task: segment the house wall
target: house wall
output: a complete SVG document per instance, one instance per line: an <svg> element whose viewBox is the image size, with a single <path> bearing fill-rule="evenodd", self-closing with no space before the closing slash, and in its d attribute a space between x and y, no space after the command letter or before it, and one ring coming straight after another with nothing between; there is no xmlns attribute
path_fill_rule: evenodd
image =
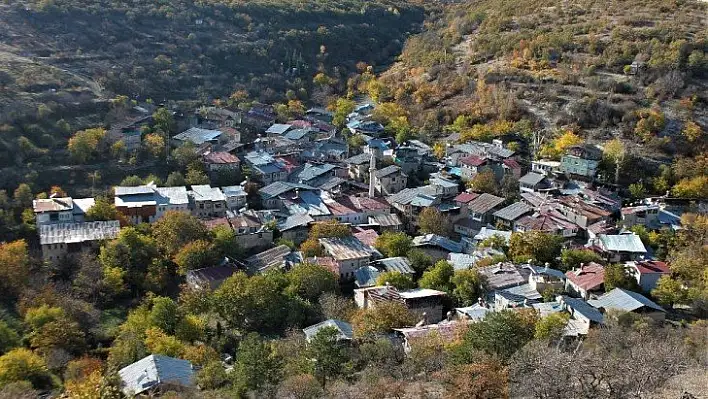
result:
<svg viewBox="0 0 708 399"><path fill-rule="evenodd" d="M300 227L296 228L281 232L283 239L291 241L298 246L308 238L309 230L307 227Z"/></svg>
<svg viewBox="0 0 708 399"><path fill-rule="evenodd" d="M74 221L73 211L70 210L66 211L56 212L52 212L36 213L36 224L40 225L71 222Z"/></svg>
<svg viewBox="0 0 708 399"><path fill-rule="evenodd" d="M572 174L587 177L594 177L596 173L599 162L594 160L589 160L570 155L564 155L561 160L561 164L560 168L561 172L568 174Z"/></svg>
<svg viewBox="0 0 708 399"><path fill-rule="evenodd" d="M376 190L380 193L388 195L397 193L405 188L407 184L407 177L406 177L399 173L395 173L388 176L381 178L376 178Z"/></svg>
<svg viewBox="0 0 708 399"><path fill-rule="evenodd" d="M363 266L367 265L370 261L370 257L362 257L364 258L351 259L338 261L336 262L338 266L340 274L340 279L347 281L354 279L354 271ZM335 256L337 254L328 254L331 256Z"/></svg>
<svg viewBox="0 0 708 399"><path fill-rule="evenodd" d="M663 274L659 273L647 273L643 274L637 274L637 278L638 284L644 292L651 292L656 286L659 280Z"/></svg>
<svg viewBox="0 0 708 399"><path fill-rule="evenodd" d="M269 230L265 230L265 231L257 233L252 233L237 235L236 238L237 243L244 249L249 250L256 248L266 248L271 246L273 242L273 232Z"/></svg>
<svg viewBox="0 0 708 399"><path fill-rule="evenodd" d="M571 281L570 280L566 280L566 290L571 296L578 297L585 299L589 298L588 297L588 292L575 284Z"/></svg>
<svg viewBox="0 0 708 399"><path fill-rule="evenodd" d="M117 205L116 209L127 218L134 224L147 223L152 223L156 218L157 211L157 207L153 205L148 205L137 208L121 207Z"/></svg>
<svg viewBox="0 0 708 399"><path fill-rule="evenodd" d="M226 199L226 208L232 210L239 209L246 205L247 200L247 196L243 195L245 196L227 196Z"/></svg>
<svg viewBox="0 0 708 399"><path fill-rule="evenodd" d="M226 201L196 201L192 210L192 215L193 215L199 218L222 217L226 215Z"/></svg>

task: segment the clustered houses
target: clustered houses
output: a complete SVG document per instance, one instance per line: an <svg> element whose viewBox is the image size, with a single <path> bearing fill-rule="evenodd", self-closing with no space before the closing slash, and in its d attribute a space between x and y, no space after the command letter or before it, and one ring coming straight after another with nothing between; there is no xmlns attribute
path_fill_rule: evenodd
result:
<svg viewBox="0 0 708 399"><path fill-rule="evenodd" d="M350 148L347 140L331 125L332 115L326 110L310 109L302 119L277 122L272 107L256 104L247 113L229 113L215 108L200 110L195 124L172 138L175 145L191 142L209 171L237 170L247 178L241 185L160 187L152 183L134 187L114 187L114 206L131 224L154 223L170 211L185 212L203 220L209 229L219 226L231 229L247 254L241 259L231 259L188 272L186 284L196 289L214 289L238 270L258 274L304 262L321 265L336 274L343 284L355 283L354 298L359 308L374 309L387 301L401 304L420 317L417 326L395 329L406 345L434 331L446 337L454 332L455 324L480 321L490 313L508 309L534 309L542 316L563 312L571 316L563 333L567 337L583 336L603 323L608 310L619 309L663 320L665 310L641 294L617 288L607 292L604 285L605 266L592 262L579 264L564 272L531 260L509 262L500 249L479 245L493 237L508 246L514 232L543 231L563 236L565 246L595 251L607 263L621 263L645 294L655 287L660 277L670 273L668 264L654 260L638 235L624 229L639 225L652 229L680 228L679 212L665 204L648 202L622 208L620 198L593 183L600 158L595 148L585 146L571 147L559 162L543 160L527 163L499 140L458 144L459 134L450 136L442 161L431 157L431 147L417 140L397 144L370 115L374 105L361 103L348 118L347 128L365 140L361 148ZM412 246L435 261L447 260L456 271L476 268L482 277L484 293L474 305L452 309L446 292L429 289L399 290L378 278L387 271L413 276L417 274L407 257L386 258L374 247L377 237L388 231L404 231L413 235ZM116 237L121 227L118 221L90 222L84 217L94 202L93 198L75 199L66 197L35 200L34 207L44 258L53 263L68 254ZM307 239L313 224L335 220L351 227L351 236L317 239L324 256L308 257L286 245L275 245L276 236L298 246ZM191 377L186 365L164 357L148 357L120 371L126 386L134 386L134 368L145 369L160 384L160 364L175 363L170 367L184 368L184 385ZM433 208L452 223L451 237L418 233L422 211ZM463 189L481 173L491 173L498 184L519 181L510 193L484 193ZM326 326L337 328L340 341L352 340L352 326L340 320L329 320L303 329L308 339ZM261 132L249 145L240 145L241 135L234 127L243 122Z"/></svg>

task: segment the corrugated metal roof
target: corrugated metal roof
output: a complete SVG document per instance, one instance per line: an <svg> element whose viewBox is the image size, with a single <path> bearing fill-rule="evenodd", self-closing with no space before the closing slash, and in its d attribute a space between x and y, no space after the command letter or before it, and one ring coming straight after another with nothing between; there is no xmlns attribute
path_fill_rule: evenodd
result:
<svg viewBox="0 0 708 399"><path fill-rule="evenodd" d="M358 287L361 288L371 287L376 285L376 281L381 273L381 271L376 268L372 266L367 265L359 268L354 272L355 276L355 282Z"/></svg>
<svg viewBox="0 0 708 399"><path fill-rule="evenodd" d="M187 205L189 202L186 187L182 186L175 187L156 187L155 190L159 195L158 204L171 205Z"/></svg>
<svg viewBox="0 0 708 399"><path fill-rule="evenodd" d="M225 196L229 197L242 196L247 196L247 194L242 186L229 186L225 187L222 187L222 192L223 192Z"/></svg>
<svg viewBox="0 0 708 399"><path fill-rule="evenodd" d="M70 223L61 223L38 226L41 245L64 243L78 243L102 240L107 240L116 238L120 230L120 225L119 221L94 221L92 222Z"/></svg>
<svg viewBox="0 0 708 399"><path fill-rule="evenodd" d="M314 179L334 170L337 166L330 164L326 164L318 165L307 163L299 169L301 170L295 172L290 176L289 180L296 182L301 182L306 183L313 179Z"/></svg>
<svg viewBox="0 0 708 399"><path fill-rule="evenodd" d="M314 220L310 215L306 214L297 214L288 216L285 220L278 224L278 229L281 231L286 231L295 228L299 227L306 226L310 223L314 222Z"/></svg>
<svg viewBox="0 0 708 399"><path fill-rule="evenodd" d="M519 181L520 184L526 184L524 185L534 186L538 184L546 178L544 175L532 172L530 172L520 178Z"/></svg>
<svg viewBox="0 0 708 399"><path fill-rule="evenodd" d="M385 177L394 173L398 173L401 169L399 166L395 165L391 165L382 169L376 170L375 175L378 178Z"/></svg>
<svg viewBox="0 0 708 399"><path fill-rule="evenodd" d="M309 342L321 329L328 327L332 327L338 330L339 334L338 339L350 340L353 339L353 330L352 325L344 321L335 319L330 319L308 327L302 330L306 334L306 338Z"/></svg>
<svg viewBox="0 0 708 399"><path fill-rule="evenodd" d="M338 261L370 258L371 254L371 248L354 237L346 237L342 238L322 238L318 240L324 247L327 253Z"/></svg>
<svg viewBox="0 0 708 399"><path fill-rule="evenodd" d="M487 287L491 290L503 289L509 287L525 284L528 280L528 272L521 274L523 272L510 263L499 263L499 264L477 269L479 273L486 277L487 283Z"/></svg>
<svg viewBox="0 0 708 399"><path fill-rule="evenodd" d="M413 238L413 245L417 247L422 246L436 246L450 252L458 253L462 252L462 247L461 243L453 241L451 239L434 234L426 234L428 235L418 236Z"/></svg>
<svg viewBox="0 0 708 399"><path fill-rule="evenodd" d="M563 301L567 307L571 309L573 314L577 312L579 314L583 316L593 322L599 323L603 323L604 318L601 312L589 305L588 303L581 299L563 296Z"/></svg>
<svg viewBox="0 0 708 399"><path fill-rule="evenodd" d="M592 262L576 270L566 272L565 276L577 286L585 290L592 290L597 288L604 284L604 268L602 265Z"/></svg>
<svg viewBox="0 0 708 399"><path fill-rule="evenodd" d="M260 189L259 192L263 199L270 199L279 196L292 190L298 189L303 190L317 190L314 187L304 184L290 182L276 181Z"/></svg>
<svg viewBox="0 0 708 399"><path fill-rule="evenodd" d="M616 252L646 253L646 249L638 235L633 233L629 234L610 235L600 234L598 237L602 247L605 251Z"/></svg>
<svg viewBox="0 0 708 399"><path fill-rule="evenodd" d="M533 208L527 204L523 202L516 202L492 214L496 217L509 221L513 221L523 216L528 213L533 211Z"/></svg>
<svg viewBox="0 0 708 399"><path fill-rule="evenodd" d="M193 375L195 374L189 361L169 357L161 355L150 355L132 364L125 367L118 372L123 384L123 391L127 396L137 395L161 384L175 384L187 387L194 386Z"/></svg>
<svg viewBox="0 0 708 399"><path fill-rule="evenodd" d="M288 131L292 126L291 124L273 124L273 125L269 127L266 131L266 133L271 134L282 134Z"/></svg>
<svg viewBox="0 0 708 399"><path fill-rule="evenodd" d="M150 194L154 194L154 186L144 185L132 187L124 186L118 186L114 187L114 195L117 196L141 195Z"/></svg>
<svg viewBox="0 0 708 399"><path fill-rule="evenodd" d="M347 164L359 165L366 164L370 162L371 154L364 153L360 153L362 154L355 155L343 161Z"/></svg>
<svg viewBox="0 0 708 399"><path fill-rule="evenodd" d="M196 145L200 145L206 142L214 140L221 136L222 132L218 130L201 129L201 128L192 127L181 133L172 138L181 141L190 141Z"/></svg>
<svg viewBox="0 0 708 399"><path fill-rule="evenodd" d="M455 309L457 312L466 316L473 321L479 321L485 318L488 313L492 312L492 310L486 307L479 304L476 304L468 307L456 308Z"/></svg>
<svg viewBox="0 0 708 399"><path fill-rule="evenodd" d="M69 211L73 209L73 201L71 197L64 197L60 198L56 198L38 199L33 200L33 209L35 213Z"/></svg>
<svg viewBox="0 0 708 399"><path fill-rule="evenodd" d="M401 226L402 222L396 214L381 214L377 215L371 216L368 219L369 224L382 226L383 227L390 227Z"/></svg>
<svg viewBox="0 0 708 399"><path fill-rule="evenodd" d="M619 288L616 288L611 291L601 296L597 299L588 301L588 304L599 309L615 309L630 312L635 311L644 307L658 311L665 312L663 308L649 299L638 293Z"/></svg>
<svg viewBox="0 0 708 399"><path fill-rule="evenodd" d="M468 209L472 212L480 214L486 213L503 203L506 199L487 193L483 193L475 199L468 203Z"/></svg>
<svg viewBox="0 0 708 399"><path fill-rule="evenodd" d="M376 263L384 268L389 272L398 272L404 274L414 274L415 272L413 268L411 267L410 262L406 257L392 257L378 260Z"/></svg>
<svg viewBox="0 0 708 399"><path fill-rule="evenodd" d="M190 187L193 189L187 194L193 197L195 201L213 201L211 202L225 201L226 198L220 188L216 187L212 187L209 185L194 185Z"/></svg>
<svg viewBox="0 0 708 399"><path fill-rule="evenodd" d="M509 243L512 233L511 231L506 231L498 230L486 227L482 227L479 233L474 236L474 239L480 241L490 238L494 236L499 236L505 239L506 243Z"/></svg>

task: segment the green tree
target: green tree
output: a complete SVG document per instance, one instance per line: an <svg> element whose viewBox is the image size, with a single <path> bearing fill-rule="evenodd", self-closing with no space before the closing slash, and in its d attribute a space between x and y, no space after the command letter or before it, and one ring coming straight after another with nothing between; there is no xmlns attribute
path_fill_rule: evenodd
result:
<svg viewBox="0 0 708 399"><path fill-rule="evenodd" d="M671 308L676 304L688 304L690 303L688 291L681 282L669 276L662 276L658 281L656 287L651 291L651 295L661 304L670 308Z"/></svg>
<svg viewBox="0 0 708 399"><path fill-rule="evenodd" d="M153 224L152 234L159 248L167 254L171 256L175 254L189 242L200 240L207 240L209 237L209 233L205 225L197 218L185 212L173 211L167 211L159 220Z"/></svg>
<svg viewBox="0 0 708 399"><path fill-rule="evenodd" d="M32 204L34 197L31 189L29 185L25 183L21 183L14 192L13 196L16 206L23 208L27 208L32 206Z"/></svg>
<svg viewBox="0 0 708 399"><path fill-rule="evenodd" d="M169 334L174 334L178 321L178 306L171 298L158 296L151 299L151 308L148 317L148 321L151 326L154 326Z"/></svg>
<svg viewBox="0 0 708 399"><path fill-rule="evenodd" d="M0 319L0 355L1 355L16 347L20 345L20 338L18 333L13 329L4 321Z"/></svg>
<svg viewBox="0 0 708 399"><path fill-rule="evenodd" d="M348 348L345 343L339 340L339 331L333 327L326 327L319 330L315 336L310 341L307 348L307 356L314 362L314 373L324 388L328 379L335 378L342 373L347 368L346 365L350 360L350 354Z"/></svg>
<svg viewBox="0 0 708 399"><path fill-rule="evenodd" d="M338 288L339 284L337 276L331 271L317 264L305 263L301 263L293 267L287 275L289 282L287 292L298 296L305 300L316 301L323 293L336 292Z"/></svg>
<svg viewBox="0 0 708 399"><path fill-rule="evenodd" d="M159 328L155 327L145 330L145 345L148 351L153 354L159 354L172 357L180 357L185 348L185 345L173 336L167 334Z"/></svg>
<svg viewBox="0 0 708 399"><path fill-rule="evenodd" d="M119 186L129 187L135 187L143 185L143 179L136 175L129 175L131 176L127 176L120 182Z"/></svg>
<svg viewBox="0 0 708 399"><path fill-rule="evenodd" d="M186 275L189 270L193 270L213 266L218 262L219 258L210 243L204 240L196 240L186 244L174 255L174 261L178 267L178 272L182 275Z"/></svg>
<svg viewBox="0 0 708 399"><path fill-rule="evenodd" d="M446 292L451 295L453 289L452 280L455 271L452 265L448 262L444 260L437 261L434 266L428 270L424 272L419 282L419 287L424 288L433 289Z"/></svg>
<svg viewBox="0 0 708 399"><path fill-rule="evenodd" d="M375 247L387 257L400 257L405 256L410 251L412 244L412 239L406 234L402 232L393 232L387 231L376 238Z"/></svg>
<svg viewBox="0 0 708 399"><path fill-rule="evenodd" d="M92 160L97 157L102 150L101 149L106 134L106 130L102 128L93 128L76 132L68 141L68 149L72 158L77 162L82 163Z"/></svg>
<svg viewBox="0 0 708 399"><path fill-rule="evenodd" d="M155 128L161 130L167 137L176 131L176 123L173 116L173 113L169 110L163 107L161 107L154 112L152 116L153 118Z"/></svg>
<svg viewBox="0 0 708 399"><path fill-rule="evenodd" d="M340 129L344 127L348 115L354 110L355 106L355 102L346 98L339 98L334 105L333 124Z"/></svg>
<svg viewBox="0 0 708 399"><path fill-rule="evenodd" d="M281 360L273 350L269 342L264 341L257 333L249 333L244 338L239 345L239 349L235 360L233 376L234 380L234 386L239 393L244 394L249 391L255 391L268 385L276 383L280 376L281 372Z"/></svg>
<svg viewBox="0 0 708 399"><path fill-rule="evenodd" d="M384 285L389 284L394 287L400 290L405 290L415 288L416 284L412 277L406 274L401 273L396 271L389 271L380 274L377 279L376 282L377 285Z"/></svg>
<svg viewBox="0 0 708 399"><path fill-rule="evenodd" d="M633 291L640 291L637 281L625 266L620 264L612 264L605 267L604 276L604 286L606 291L610 291L615 288L621 288Z"/></svg>
<svg viewBox="0 0 708 399"><path fill-rule="evenodd" d="M450 237L453 231L452 224L447 216L443 214L437 209L433 207L423 208L423 211L419 214L418 224L420 232L424 234L435 234L446 237Z"/></svg>
<svg viewBox="0 0 708 399"><path fill-rule="evenodd" d="M183 186L187 184L184 176L179 172L173 172L169 174L165 183L166 186L169 187Z"/></svg>
<svg viewBox="0 0 708 399"><path fill-rule="evenodd" d="M565 313L554 313L542 318L536 323L534 335L534 339L547 339L552 341L556 341L562 337L563 331L567 324L570 317Z"/></svg>
<svg viewBox="0 0 708 399"><path fill-rule="evenodd" d="M518 350L534 338L536 317L535 313L531 314L514 310L504 310L499 312L491 312L480 322L471 324L463 340L462 349L472 353L478 350L506 361Z"/></svg>
<svg viewBox="0 0 708 399"><path fill-rule="evenodd" d="M541 263L555 263L555 258L560 255L563 240L560 236L539 231L529 231L527 232L516 232L512 234L509 245L509 255L516 261L524 261L531 259Z"/></svg>
<svg viewBox="0 0 708 399"><path fill-rule="evenodd" d="M212 390L217 389L225 385L229 382L229 377L221 361L214 361L207 364L200 370L196 373L196 381L200 388L206 390Z"/></svg>
<svg viewBox="0 0 708 399"><path fill-rule="evenodd" d="M218 226L213 228L211 232L213 236L212 246L213 246L215 253L219 258L223 258L225 256L235 259L243 258L245 254L245 251L240 242L240 240L232 228L225 226Z"/></svg>
<svg viewBox="0 0 708 399"><path fill-rule="evenodd" d="M171 156L175 161L180 168L185 168L189 165L195 162L199 162L199 155L196 150L196 146L192 142L187 142L172 150Z"/></svg>
<svg viewBox="0 0 708 399"><path fill-rule="evenodd" d="M646 189L642 183L632 183L634 184L630 184L628 188L631 196L636 199L640 199L645 197L646 193Z"/></svg>
<svg viewBox="0 0 708 399"><path fill-rule="evenodd" d="M114 204L110 202L107 198L103 197L97 197L93 206L87 210L86 215L86 219L90 221L104 221L121 220L125 219L117 210Z"/></svg>
<svg viewBox="0 0 708 399"><path fill-rule="evenodd" d="M107 274L111 281L118 281L122 286L122 278L126 277L128 283L135 287L141 287L144 281L147 268L154 260L160 256L157 243L153 238L140 232L136 227L128 227L121 230L116 239L105 243L100 249L99 260L104 269L104 274ZM125 276L121 276L121 271L125 271Z"/></svg>
<svg viewBox="0 0 708 399"><path fill-rule="evenodd" d="M368 337L389 332L394 328L398 328L412 326L418 321L415 315L408 310L403 304L396 302L386 302L377 305L375 309L360 310L352 317L352 324L356 337Z"/></svg>
<svg viewBox="0 0 708 399"><path fill-rule="evenodd" d="M495 175L493 171L489 170L485 170L481 172L476 174L468 183L468 187L476 192L493 194L497 194L499 191L499 185L497 184Z"/></svg>
<svg viewBox="0 0 708 399"><path fill-rule="evenodd" d="M568 271L579 267L581 263L584 264L588 264L592 262L599 263L603 263L603 259L595 251L580 249L564 249L561 253L561 265L560 269L563 271Z"/></svg>
<svg viewBox="0 0 708 399"><path fill-rule="evenodd" d="M210 184L210 180L208 176L201 167L195 166L195 164L190 164L187 169L187 173L185 179L187 184L192 185L201 185Z"/></svg>
<svg viewBox="0 0 708 399"><path fill-rule="evenodd" d="M0 288L6 298L12 297L19 294L29 281L31 273L30 264L30 259L26 242L22 240L5 243L0 243Z"/></svg>
<svg viewBox="0 0 708 399"><path fill-rule="evenodd" d="M411 267L415 270L417 275L419 276L423 274L423 272L433 265L433 260L431 257L421 250L416 248L412 248L408 253L407 256L411 264Z"/></svg>
<svg viewBox="0 0 708 399"><path fill-rule="evenodd" d="M454 287L452 293L452 295L458 305L463 306L470 306L477 302L478 298L482 296L485 282L483 276L479 274L477 270L470 269L472 270L459 270L454 272L451 282Z"/></svg>
<svg viewBox="0 0 708 399"><path fill-rule="evenodd" d="M53 387L52 377L48 370L46 363L40 356L29 350L24 348L18 348L12 350L0 357L0 386L4 386L10 383L24 381L29 381L35 389L45 389Z"/></svg>
<svg viewBox="0 0 708 399"><path fill-rule="evenodd" d="M54 349L62 349L73 354L80 354L85 348L86 344L85 335L77 323L64 316L62 316L56 319L46 322L31 332L29 336L29 341L32 348L37 349L39 353L47 354Z"/></svg>
<svg viewBox="0 0 708 399"><path fill-rule="evenodd" d="M345 225L336 220L332 220L330 221L322 222L313 224L310 230L309 238L313 239L326 238L344 238L352 235L351 228L347 225Z"/></svg>

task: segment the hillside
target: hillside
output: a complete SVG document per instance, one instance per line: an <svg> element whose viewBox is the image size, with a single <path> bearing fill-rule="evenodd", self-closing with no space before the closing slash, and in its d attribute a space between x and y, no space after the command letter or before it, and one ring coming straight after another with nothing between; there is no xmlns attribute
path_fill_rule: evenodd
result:
<svg viewBox="0 0 708 399"><path fill-rule="evenodd" d="M396 102L407 110L412 124L422 128L422 138L432 141L444 132L467 130L467 138L488 138L496 134L493 124L500 122L521 123L511 130L519 132L543 131L542 141L549 143L563 131L571 130L587 141L600 144L614 138L620 139L629 152L655 168L659 162L667 162L677 156L693 156L705 149L705 133L708 129L708 5L699 1L630 0L594 1L530 1L484 0L449 6L428 18L425 30L407 41L399 62L380 78L387 88L388 100ZM632 183L643 176L629 172L623 180ZM683 133L687 126L698 132L692 138ZM630 66L635 60L640 67L636 75ZM639 171L629 166L626 171ZM476 132L469 131L477 124Z"/></svg>
<svg viewBox="0 0 708 399"><path fill-rule="evenodd" d="M83 128L109 124L110 100L121 94L140 101L194 100L208 104L215 98L226 98L236 90L246 90L252 99L267 102L282 101L289 90L301 100L306 101L317 95L311 79L320 71L335 81L344 80L360 60L374 66L392 62L409 34L419 30L424 17L422 9L402 1L388 0L372 2L360 0L320 1L259 0L255 1L138 1L10 0L0 4L0 103L0 167L19 167L31 162L52 165L64 163L61 154L69 134Z"/></svg>

